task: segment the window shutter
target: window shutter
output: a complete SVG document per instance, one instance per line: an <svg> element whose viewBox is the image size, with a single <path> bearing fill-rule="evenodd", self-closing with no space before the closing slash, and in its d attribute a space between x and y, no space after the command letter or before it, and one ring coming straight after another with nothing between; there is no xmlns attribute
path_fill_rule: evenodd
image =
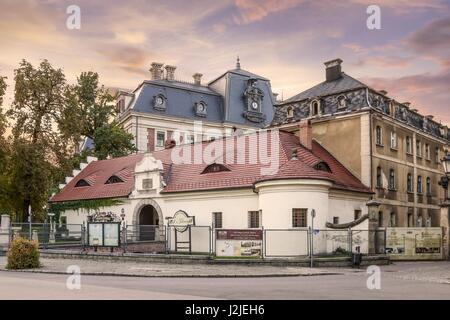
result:
<svg viewBox="0 0 450 320"><path fill-rule="evenodd" d="M251 228L251 217L252 213L250 210L248 213L248 228Z"/></svg>
<svg viewBox="0 0 450 320"><path fill-rule="evenodd" d="M259 213L258 226L256 227L261 228L263 224L262 223L262 210L259 210Z"/></svg>

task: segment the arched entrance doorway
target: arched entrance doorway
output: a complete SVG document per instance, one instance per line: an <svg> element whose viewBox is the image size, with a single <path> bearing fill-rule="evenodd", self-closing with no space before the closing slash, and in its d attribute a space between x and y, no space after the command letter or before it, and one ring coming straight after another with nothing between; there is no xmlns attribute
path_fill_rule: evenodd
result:
<svg viewBox="0 0 450 320"><path fill-rule="evenodd" d="M146 205L141 208L139 215L138 221L139 225L139 237L140 241L151 241L155 240L155 235L159 226L159 218L157 210L151 205Z"/></svg>

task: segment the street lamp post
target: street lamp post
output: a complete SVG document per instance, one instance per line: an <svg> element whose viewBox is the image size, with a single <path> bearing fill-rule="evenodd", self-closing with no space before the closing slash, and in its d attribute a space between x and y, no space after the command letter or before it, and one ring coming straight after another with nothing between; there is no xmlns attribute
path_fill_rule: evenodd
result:
<svg viewBox="0 0 450 320"><path fill-rule="evenodd" d="M443 164L444 173L445 175L441 177L440 183L439 183L443 188L445 193L444 194L444 201L445 203L448 199L449 175L450 177L450 154L448 154L441 160L442 166Z"/></svg>

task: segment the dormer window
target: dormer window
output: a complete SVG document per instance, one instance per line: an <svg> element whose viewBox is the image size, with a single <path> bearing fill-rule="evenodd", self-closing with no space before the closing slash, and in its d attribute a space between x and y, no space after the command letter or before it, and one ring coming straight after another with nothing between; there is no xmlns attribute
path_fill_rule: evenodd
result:
<svg viewBox="0 0 450 320"><path fill-rule="evenodd" d="M315 165L315 169L321 171L329 172L330 173L332 172L328 164L327 163L322 161L323 162L320 162Z"/></svg>
<svg viewBox="0 0 450 320"><path fill-rule="evenodd" d="M123 183L124 181L118 177L114 175L110 177L105 183L106 184L110 184Z"/></svg>
<svg viewBox="0 0 450 320"><path fill-rule="evenodd" d="M86 180L82 179L80 180L75 184L75 188L82 187L89 187L90 185Z"/></svg>
<svg viewBox="0 0 450 320"><path fill-rule="evenodd" d="M207 115L207 104L203 101L202 101L195 103L195 107L194 105L196 115L202 117L206 117Z"/></svg>
<svg viewBox="0 0 450 320"><path fill-rule="evenodd" d="M231 171L225 165L216 163L214 163L209 165L203 170L202 174L213 173L228 171Z"/></svg>
<svg viewBox="0 0 450 320"><path fill-rule="evenodd" d="M320 115L321 109L321 105L320 100L316 99L312 101L310 107L311 108L310 112L311 116L316 116Z"/></svg>
<svg viewBox="0 0 450 320"><path fill-rule="evenodd" d="M125 103L124 99L120 99L117 103L117 110L119 114L124 112L125 110Z"/></svg>
<svg viewBox="0 0 450 320"><path fill-rule="evenodd" d="M162 94L157 94L159 95L154 96L153 103L153 107L155 110L164 111L166 110L166 101L167 101L166 97Z"/></svg>
<svg viewBox="0 0 450 320"><path fill-rule="evenodd" d="M343 95L341 95L337 98L337 102L338 110L345 109L347 106L347 101L345 96Z"/></svg>
<svg viewBox="0 0 450 320"><path fill-rule="evenodd" d="M288 107L287 112L287 118L293 118L294 116L294 108L292 107Z"/></svg>

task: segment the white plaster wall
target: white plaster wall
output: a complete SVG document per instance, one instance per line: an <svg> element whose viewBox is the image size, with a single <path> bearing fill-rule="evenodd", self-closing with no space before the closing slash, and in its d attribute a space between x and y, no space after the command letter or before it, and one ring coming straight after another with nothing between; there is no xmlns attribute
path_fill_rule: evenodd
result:
<svg viewBox="0 0 450 320"><path fill-rule="evenodd" d="M259 192L259 207L262 211L262 223L265 228L292 228L292 208L304 208L308 209L307 226L311 227L311 210L313 209L317 212L314 221L314 228L324 228L328 214L329 203L328 198L330 183L325 181L313 180L287 180L283 181L279 181L256 184Z"/></svg>

